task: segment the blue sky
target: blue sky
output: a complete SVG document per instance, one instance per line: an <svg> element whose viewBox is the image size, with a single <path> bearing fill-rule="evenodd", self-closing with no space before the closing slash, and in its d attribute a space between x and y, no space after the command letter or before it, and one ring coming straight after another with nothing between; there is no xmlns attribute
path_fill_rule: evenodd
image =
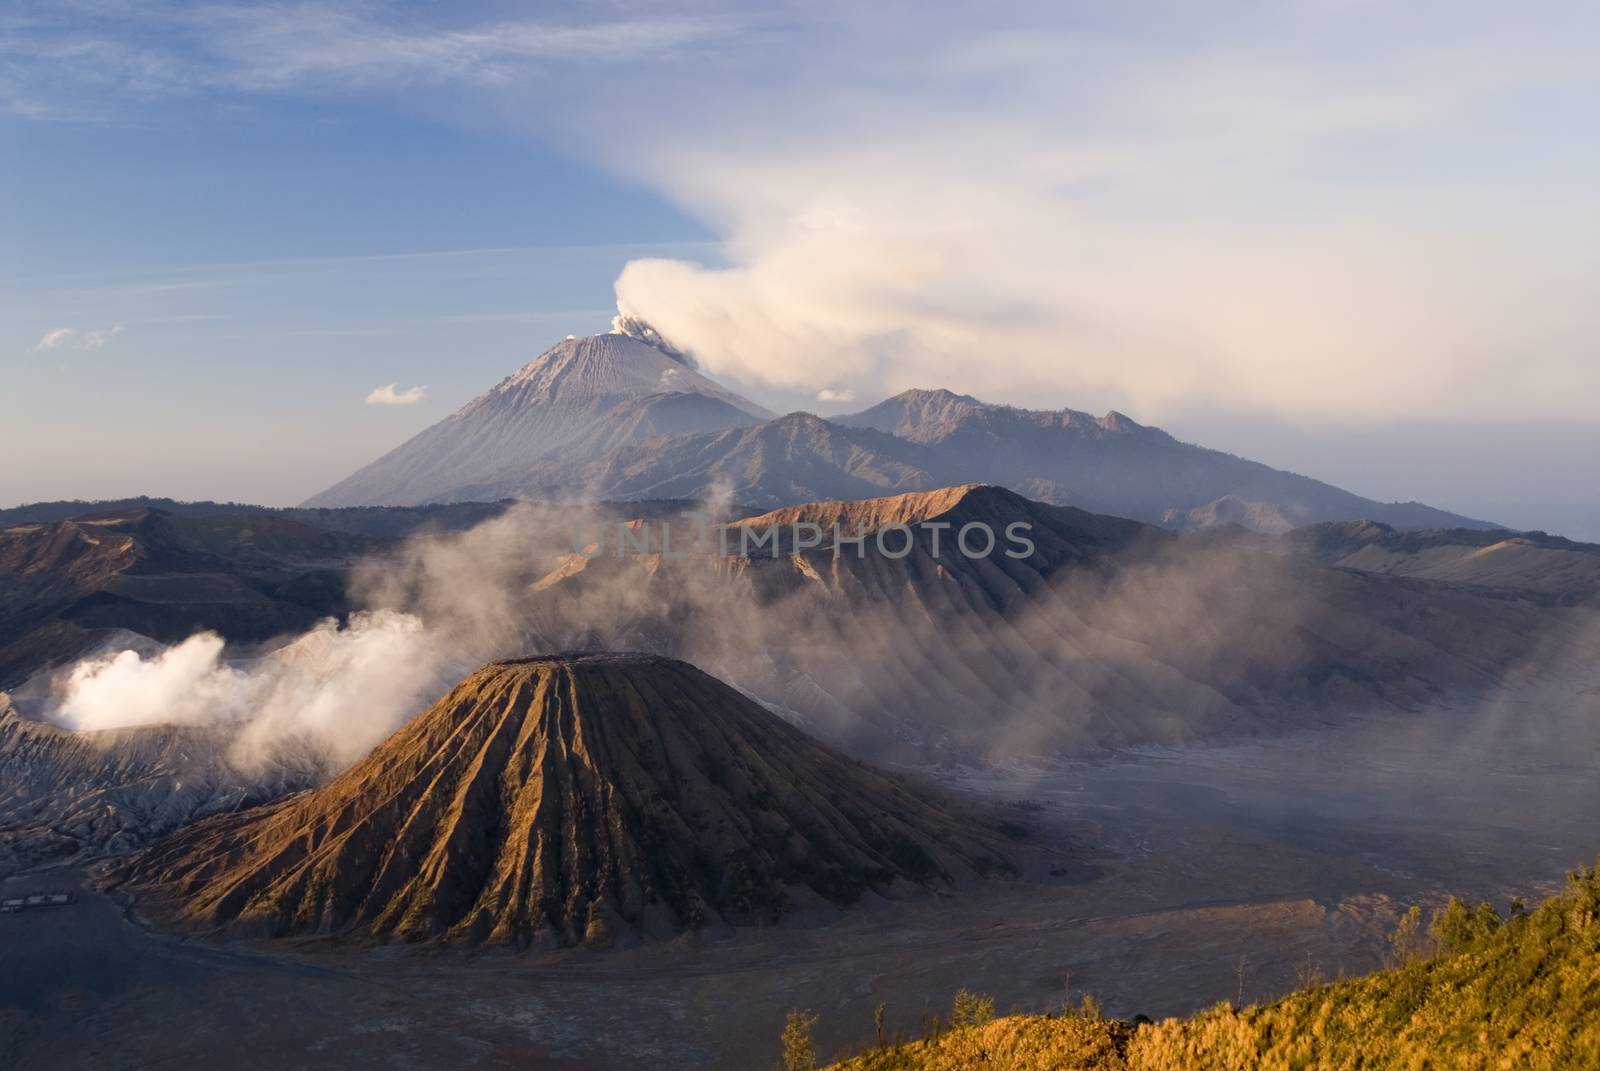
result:
<svg viewBox="0 0 1600 1071"><path fill-rule="evenodd" d="M0 473L0 497L8 501L150 492L289 503L319 482L362 463L458 405L562 335L604 330L615 310L610 287L621 264L638 254L714 254L705 229L660 199L518 137L497 137L379 109L249 101L222 109L203 101L146 122L5 122L5 157L32 162L18 170L7 197L4 296L7 423L31 444ZM362 405L371 388L393 381L428 387L422 404L399 409ZM38 351L39 339L62 326L114 334L92 350L83 341Z"/></svg>
<svg viewBox="0 0 1600 1071"><path fill-rule="evenodd" d="M1600 537L1600 434L1590 405L1600 388L1600 234L1595 12L1580 4L1174 3L955 5L480 4L21 2L0 13L0 418L0 502L145 493L289 503L307 496L447 413L565 334L602 330L619 303L693 350L710 372L777 409L850 410L904 386L947 386L1015 404L1121 410L1187 437L1385 498L1412 498L1512 524ZM365 405L385 385L426 388L414 405Z"/></svg>
<svg viewBox="0 0 1600 1071"><path fill-rule="evenodd" d="M6 159L0 279L6 423L24 443L0 468L0 502L148 493L290 503L438 418L565 334L604 330L615 310L610 287L622 263L639 254L715 256L710 231L652 192L525 138L373 103L207 93L163 98L101 117L42 120L13 114L0 120L0 159ZM423 403L409 409L363 406L370 389L393 380L428 387ZM109 336L94 349L83 338L40 351L38 341L62 326Z"/></svg>

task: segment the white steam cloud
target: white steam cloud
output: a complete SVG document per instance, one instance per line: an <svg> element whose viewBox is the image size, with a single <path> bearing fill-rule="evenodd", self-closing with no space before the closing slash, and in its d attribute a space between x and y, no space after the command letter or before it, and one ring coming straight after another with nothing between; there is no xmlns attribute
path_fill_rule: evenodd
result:
<svg viewBox="0 0 1600 1071"><path fill-rule="evenodd" d="M331 620L264 654L230 660L219 637L203 633L151 658L128 651L85 660L58 679L52 720L84 730L170 722L221 727L237 764L249 770L311 754L335 769L351 764L479 665L498 658L574 649L648 650L686 659L862 753L924 759L953 741L956 753L1005 761L1078 749L1158 741L1174 745L1246 727L1286 727L1308 712L1427 705L1446 695L1517 683L1521 666L1538 675L1593 654L1593 616L1484 600L1403 588L1387 594L1377 580L1307 566L1248 547L1151 537L1118 552L1114 568L1044 530L1036 536L1055 567L1043 582L1019 582L1000 561L943 562L925 548L906 564L879 556L739 561L711 554L617 556L619 512L522 504L463 533L413 537L395 552L362 562L351 583L358 611L342 626ZM571 552L606 525L606 548L584 561ZM727 516L727 502L712 501L702 515ZM672 546L691 549L695 540L680 528ZM1458 613L1476 613L1471 629L1452 624ZM1424 613L1436 601L1452 613Z"/></svg>
<svg viewBox="0 0 1600 1071"><path fill-rule="evenodd" d="M1180 18L1156 41L1136 16L1064 27L1044 8L1007 21L840 13L848 28L826 66L802 64L733 86L697 71L686 125L647 109L590 123L608 139L596 154L662 188L724 237L722 263L647 258L629 263L615 283L620 314L647 321L711 373L793 392L848 391L868 398L911 387L948 387L997 401L1126 409L1154 419L1221 405L1297 419L1585 415L1582 399L1600 392L1600 315L1591 297L1600 219L1579 179L1520 165L1529 151L1572 159L1541 118L1596 81L1576 42L1595 40L1595 17L1573 11L1572 36L1535 35L1511 10L1470 4L1389 17L1378 34L1366 6L1306 4L1219 22L1226 37Z"/></svg>
<svg viewBox="0 0 1600 1071"><path fill-rule="evenodd" d="M251 658L230 657L220 636L206 631L150 656L126 649L84 659L54 680L49 719L72 729L97 730L156 724L217 726L226 730L234 763L247 770L310 753L336 769L354 762L473 669L493 659L529 653L522 600L529 586L571 548L570 514L521 505L464 533L414 536L394 552L361 561L351 580L352 600L361 608L342 625L331 618L286 643Z"/></svg>
<svg viewBox="0 0 1600 1071"><path fill-rule="evenodd" d="M130 650L80 662L67 675L53 719L73 729L109 729L149 724L228 725L235 729L233 757L242 767L258 767L289 741L309 745L338 767L358 759L397 725L436 682L442 668L440 648L416 616L387 610L352 615L347 627L329 619L291 643L261 658L234 664L223 662L224 642L216 633L201 633L147 659Z"/></svg>

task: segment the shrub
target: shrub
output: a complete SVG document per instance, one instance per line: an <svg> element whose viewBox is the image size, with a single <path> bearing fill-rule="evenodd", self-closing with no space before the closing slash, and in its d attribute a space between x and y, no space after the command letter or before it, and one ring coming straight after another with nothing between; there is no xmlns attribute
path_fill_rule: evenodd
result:
<svg viewBox="0 0 1600 1071"><path fill-rule="evenodd" d="M989 997L980 995L963 988L957 992L953 1002L950 1024L953 1029L958 1028L979 1026L987 1023L994 1019L995 1013L994 1001Z"/></svg>
<svg viewBox="0 0 1600 1071"><path fill-rule="evenodd" d="M817 1065L812 1033L819 1017L810 1011L790 1010L781 1037L784 1066L785 1071L815 1071Z"/></svg>

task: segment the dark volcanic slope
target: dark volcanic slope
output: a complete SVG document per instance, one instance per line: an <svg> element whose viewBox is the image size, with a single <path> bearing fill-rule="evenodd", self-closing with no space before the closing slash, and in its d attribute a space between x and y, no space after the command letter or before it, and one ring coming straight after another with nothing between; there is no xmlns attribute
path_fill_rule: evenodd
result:
<svg viewBox="0 0 1600 1071"><path fill-rule="evenodd" d="M0 692L0 874L42 864L89 859L135 848L201 815L253 805L309 786L324 774L316 762L275 761L244 773L228 757L229 735L222 731L196 727L156 726L94 732L73 732L19 717Z"/></svg>
<svg viewBox="0 0 1600 1071"><path fill-rule="evenodd" d="M722 683L687 664L648 655L550 657L492 664L470 677L362 762L324 788L274 806L197 823L140 857L126 873L131 885L173 908L179 922L200 927L239 927L275 935L347 933L372 937L550 945L604 940L638 931L657 937L712 922L773 921L792 905L823 899L839 906L903 883L938 884L1006 865L989 847L986 832L901 781L832 752Z"/></svg>
<svg viewBox="0 0 1600 1071"><path fill-rule="evenodd" d="M210 628L230 640L253 641L310 627L320 617L345 610L345 577L354 560L386 545L387 541L326 531L282 517L259 514L173 515L157 509L134 508L45 523L19 524L0 530L0 688L17 685L38 669L81 654L102 637L123 629L171 643Z"/></svg>

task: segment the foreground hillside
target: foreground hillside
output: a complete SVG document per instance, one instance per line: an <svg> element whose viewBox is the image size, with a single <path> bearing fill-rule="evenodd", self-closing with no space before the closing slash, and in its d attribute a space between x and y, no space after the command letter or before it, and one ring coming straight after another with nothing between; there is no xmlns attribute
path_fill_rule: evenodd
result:
<svg viewBox="0 0 1600 1071"><path fill-rule="evenodd" d="M1586 869L1571 875L1569 890L1527 915L1517 912L1503 922L1487 904L1472 910L1457 900L1435 916L1426 935L1403 922L1395 937L1397 966L1365 977L1310 986L1268 1005L1236 1009L1225 1003L1187 1019L1137 1025L1101 1018L1092 1005L1057 1016L1015 1016L985 1022L993 1008L967 994L956 1005L953 1029L908 1045L886 1046L836 1065L835 1071L1140 1071L1229 1071L1233 1069L1486 1068L1572 1069L1600 1067L1600 870Z"/></svg>

